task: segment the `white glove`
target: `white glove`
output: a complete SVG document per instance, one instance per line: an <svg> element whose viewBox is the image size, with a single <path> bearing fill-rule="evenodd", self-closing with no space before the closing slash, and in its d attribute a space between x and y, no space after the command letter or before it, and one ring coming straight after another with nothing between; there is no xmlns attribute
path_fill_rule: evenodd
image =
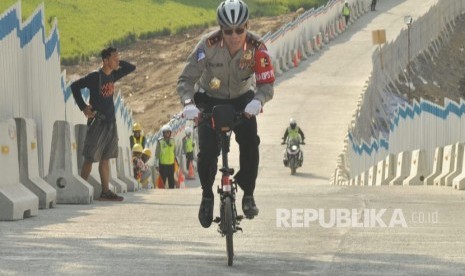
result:
<svg viewBox="0 0 465 276"><path fill-rule="evenodd" d="M248 114L253 115L255 116L259 114L262 108L261 102L259 100L255 99L254 99L250 102L249 102L245 108L244 112Z"/></svg>
<svg viewBox="0 0 465 276"><path fill-rule="evenodd" d="M196 118L200 112L200 110L193 104L189 104L185 106L182 113L183 117L189 120Z"/></svg>

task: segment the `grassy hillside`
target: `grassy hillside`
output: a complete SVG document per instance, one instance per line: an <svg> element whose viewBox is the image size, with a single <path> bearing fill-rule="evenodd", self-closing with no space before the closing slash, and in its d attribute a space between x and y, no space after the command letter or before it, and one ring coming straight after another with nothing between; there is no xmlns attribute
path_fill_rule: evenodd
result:
<svg viewBox="0 0 465 276"><path fill-rule="evenodd" d="M23 21L29 17L43 1L45 5L45 23L47 27L47 34L53 22L57 17L60 34L62 62L67 63L74 63L93 54L98 53L101 48L109 44L120 46L129 44L136 40L175 33L194 27L206 27L215 23L215 10L221 0L89 0L23 0L22 5L22 17ZM253 17L277 15L293 11L300 7L308 8L322 5L328 0L247 0ZM15 0L0 0L0 12L4 11L18 1Z"/></svg>

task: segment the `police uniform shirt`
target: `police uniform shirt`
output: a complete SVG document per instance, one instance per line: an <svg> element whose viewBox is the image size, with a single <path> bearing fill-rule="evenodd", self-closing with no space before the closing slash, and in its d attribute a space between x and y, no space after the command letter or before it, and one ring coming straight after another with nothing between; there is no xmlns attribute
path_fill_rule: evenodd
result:
<svg viewBox="0 0 465 276"><path fill-rule="evenodd" d="M177 91L181 98L182 103L189 99L193 101L193 96L195 92L205 92L208 96L219 99L234 99L251 90L255 92L255 99L260 100L263 104L271 99L273 96L274 71L266 48L257 35L249 32L246 35L246 40L241 50L232 57L223 40L222 31L218 30L208 34L202 38L188 58L187 63L178 80Z"/></svg>

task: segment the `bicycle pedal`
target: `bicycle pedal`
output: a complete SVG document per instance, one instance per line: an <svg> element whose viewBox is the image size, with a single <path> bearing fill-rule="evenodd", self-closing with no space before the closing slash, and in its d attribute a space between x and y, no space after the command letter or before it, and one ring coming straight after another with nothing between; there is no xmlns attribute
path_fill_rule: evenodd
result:
<svg viewBox="0 0 465 276"><path fill-rule="evenodd" d="M240 231L243 232L243 229L240 227L236 226L235 230L236 228L236 231Z"/></svg>
<svg viewBox="0 0 465 276"><path fill-rule="evenodd" d="M236 218L237 221L241 221L244 217L243 215L237 215Z"/></svg>
<svg viewBox="0 0 465 276"><path fill-rule="evenodd" d="M213 219L213 222L216 223L220 223L221 222L221 218L219 217L215 217L217 218Z"/></svg>

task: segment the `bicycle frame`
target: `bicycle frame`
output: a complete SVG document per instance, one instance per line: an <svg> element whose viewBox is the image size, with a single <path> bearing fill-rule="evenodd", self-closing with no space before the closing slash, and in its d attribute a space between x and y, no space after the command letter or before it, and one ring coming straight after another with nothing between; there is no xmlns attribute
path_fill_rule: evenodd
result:
<svg viewBox="0 0 465 276"><path fill-rule="evenodd" d="M236 112L232 105L218 105L213 108L211 115L203 113L202 118L211 118L211 126L216 131L221 148L222 162L222 168L219 170L222 174L221 179L221 183L217 191L220 195L220 217L215 217L214 222L218 223L218 231L226 240L228 260L228 265L231 266L233 262L234 251L233 248L233 234L239 230L242 231L242 228L238 226L243 217L244 216L238 216L235 203L235 194L237 191L237 183L230 178L234 173L234 169L229 168L228 159L228 155L230 148L230 137L234 128L240 121L242 113Z"/></svg>

